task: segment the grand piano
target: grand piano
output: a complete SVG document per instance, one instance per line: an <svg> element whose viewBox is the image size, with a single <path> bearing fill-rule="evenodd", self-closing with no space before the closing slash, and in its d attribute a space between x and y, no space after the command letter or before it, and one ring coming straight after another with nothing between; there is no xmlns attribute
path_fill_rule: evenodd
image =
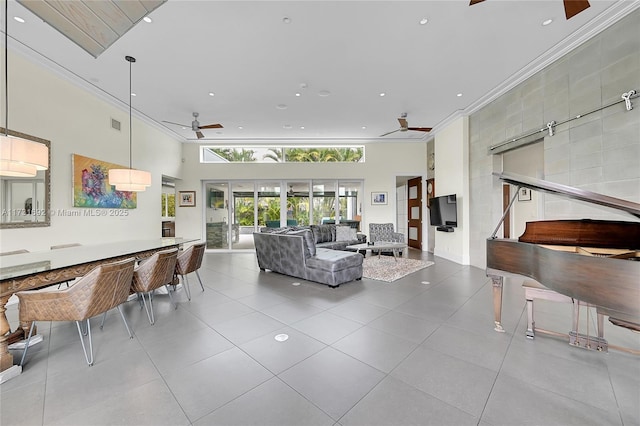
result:
<svg viewBox="0 0 640 426"><path fill-rule="evenodd" d="M528 277L556 292L595 307L598 315L607 316L612 324L640 332L640 221L640 204L534 178L507 173L493 173L500 179L517 187L516 193L487 243L486 249L487 263L486 275L492 279L495 331L504 331L501 321L502 295L503 282L505 276ZM636 221L576 220L559 220L528 222L524 233L518 240L497 238L496 234L514 202L520 188L527 188L615 209L635 217Z"/></svg>

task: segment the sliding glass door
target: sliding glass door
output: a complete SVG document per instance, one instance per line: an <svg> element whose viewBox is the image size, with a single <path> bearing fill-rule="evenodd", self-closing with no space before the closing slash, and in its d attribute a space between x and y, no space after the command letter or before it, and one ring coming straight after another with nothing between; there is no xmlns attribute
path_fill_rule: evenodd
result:
<svg viewBox="0 0 640 426"><path fill-rule="evenodd" d="M311 224L334 223L346 223L359 229L361 214L363 181L313 180L250 180L248 181L213 181L204 183L205 205L205 234L208 249L235 250L254 249L253 232L259 231L261 227L278 228L284 226L307 226Z"/></svg>

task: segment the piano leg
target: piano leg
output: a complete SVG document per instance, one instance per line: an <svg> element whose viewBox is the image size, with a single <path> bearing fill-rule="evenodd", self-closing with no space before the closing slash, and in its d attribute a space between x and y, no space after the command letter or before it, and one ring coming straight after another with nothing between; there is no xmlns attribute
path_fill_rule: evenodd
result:
<svg viewBox="0 0 640 426"><path fill-rule="evenodd" d="M533 306L533 298L526 297L527 309L527 325L526 338L531 339L535 339L535 326Z"/></svg>
<svg viewBox="0 0 640 426"><path fill-rule="evenodd" d="M503 276L489 275L492 281L493 289L494 320L494 330L498 332L505 332L501 324L501 314L502 300Z"/></svg>

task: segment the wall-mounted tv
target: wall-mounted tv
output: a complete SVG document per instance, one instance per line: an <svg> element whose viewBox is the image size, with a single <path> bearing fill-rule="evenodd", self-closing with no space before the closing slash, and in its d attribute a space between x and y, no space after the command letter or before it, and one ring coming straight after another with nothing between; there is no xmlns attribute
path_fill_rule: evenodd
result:
<svg viewBox="0 0 640 426"><path fill-rule="evenodd" d="M430 212L430 222L431 226L435 226L438 231L449 232L453 232L453 228L457 227L457 203L456 194L435 197L431 199Z"/></svg>
<svg viewBox="0 0 640 426"><path fill-rule="evenodd" d="M216 209L220 209L224 208L224 192L222 191L211 189L209 194L210 200L210 207Z"/></svg>

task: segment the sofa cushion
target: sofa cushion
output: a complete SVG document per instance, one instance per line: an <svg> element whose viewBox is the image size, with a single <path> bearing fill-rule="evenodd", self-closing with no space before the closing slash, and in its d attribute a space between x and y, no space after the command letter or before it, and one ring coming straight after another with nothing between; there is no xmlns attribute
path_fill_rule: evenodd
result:
<svg viewBox="0 0 640 426"><path fill-rule="evenodd" d="M327 242L336 241L335 236L336 236L335 231L335 225L311 225L311 229L314 235L316 243L320 243Z"/></svg>
<svg viewBox="0 0 640 426"><path fill-rule="evenodd" d="M335 241L348 241L354 239L356 239L355 234L353 238L351 236L351 232L352 228L348 226L336 226L336 237Z"/></svg>
<svg viewBox="0 0 640 426"><path fill-rule="evenodd" d="M363 261L363 256L356 253L318 248L315 256L307 259L306 263L308 268L312 268L330 272L334 272L349 268L361 266Z"/></svg>
<svg viewBox="0 0 640 426"><path fill-rule="evenodd" d="M301 235L304 241L305 259L316 255L316 247L314 239L313 234L309 229L301 229L297 230L289 230L286 234L293 235Z"/></svg>

